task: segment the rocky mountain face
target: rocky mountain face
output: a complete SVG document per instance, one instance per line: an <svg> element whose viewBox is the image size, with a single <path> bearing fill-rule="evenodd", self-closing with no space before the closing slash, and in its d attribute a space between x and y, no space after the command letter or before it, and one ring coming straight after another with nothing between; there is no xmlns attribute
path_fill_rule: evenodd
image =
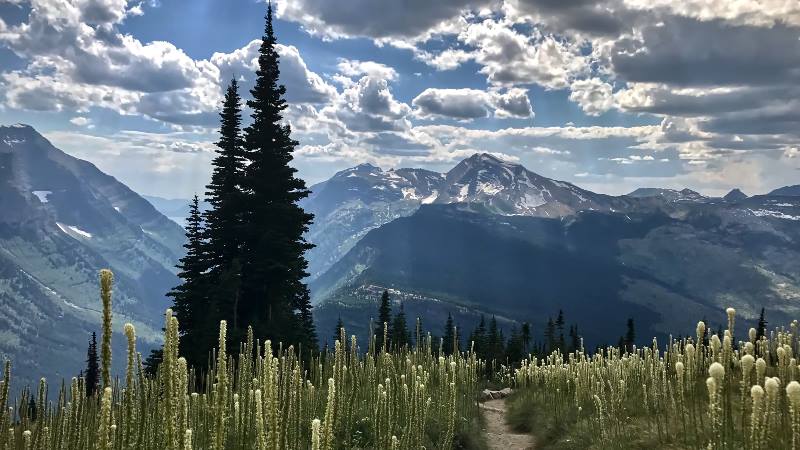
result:
<svg viewBox="0 0 800 450"><path fill-rule="evenodd" d="M385 194L391 191L395 202L407 201L407 209L393 218L364 227L352 247L312 281L316 316L322 336L341 316L350 329L365 338L369 318L374 316L380 292L389 288L396 300L404 303L407 315L421 317L437 332L449 312L469 331L481 314L495 315L506 325L529 320L540 333L548 317L563 309L569 320L577 322L589 344L614 343L625 330L626 318L634 316L640 336L665 336L669 332L693 333L696 318L706 317L714 329L724 321L723 309L731 305L738 309L743 333L763 306L776 324L795 318L800 309L800 268L791 262L800 259L800 200L789 197L736 195L725 199L706 197L692 190L641 189L620 198L598 195L565 183L551 180L490 155L474 155L444 175L441 182L415 198L403 195L401 189L380 188L387 173L370 167L371 190L381 191L383 202L392 203ZM340 190L339 203L353 193L363 190ZM317 226L332 226L319 214ZM357 179L360 168L345 176Z"/></svg>
<svg viewBox="0 0 800 450"><path fill-rule="evenodd" d="M613 211L629 204L627 199L592 193L565 182L548 179L530 171L520 165L504 161L490 154L476 154L461 162L445 174L419 169L383 170L367 163L338 173L328 180L311 187L312 193L301 205L316 216L307 238L318 247L309 252L311 279L320 276L346 253L369 231L398 218L412 215L421 205L464 203L483 210L487 213L509 216L556 217L568 216L582 210Z"/></svg>
<svg viewBox="0 0 800 450"><path fill-rule="evenodd" d="M100 268L110 268L115 272L114 325L118 332L128 320L135 325L142 347L157 341L163 312L168 305L165 293L177 283L174 266L182 252L183 230L137 194L90 163L70 156L57 149L30 126L18 125L0 128L0 238L0 356L12 359L16 378L27 382L43 375L55 380L74 376L83 368L89 333L100 332L100 307L97 276ZM122 351L124 339L117 337L116 342Z"/></svg>

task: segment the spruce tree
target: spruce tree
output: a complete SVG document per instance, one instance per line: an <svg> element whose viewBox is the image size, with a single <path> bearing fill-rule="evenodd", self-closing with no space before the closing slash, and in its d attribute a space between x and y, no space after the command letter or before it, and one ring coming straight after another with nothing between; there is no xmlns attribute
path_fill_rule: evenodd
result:
<svg viewBox="0 0 800 450"><path fill-rule="evenodd" d="M474 350L476 354L479 358L486 359L487 347L487 333L485 320L485 316L481 315L480 321L478 325L474 331L471 339L474 346Z"/></svg>
<svg viewBox="0 0 800 450"><path fill-rule="evenodd" d="M505 352L503 338L497 323L496 317L492 315L487 336L488 341L487 346L487 358L490 360L498 360L502 359Z"/></svg>
<svg viewBox="0 0 800 450"><path fill-rule="evenodd" d="M768 322L765 319L765 309L762 307L759 318L756 330L757 330L756 336L758 340L766 336L766 331Z"/></svg>
<svg viewBox="0 0 800 450"><path fill-rule="evenodd" d="M342 320L341 316L339 316L336 324L334 332L332 336L332 346L335 345L336 340L341 340L341 334L344 329L344 324ZM346 344L344 341L342 344Z"/></svg>
<svg viewBox="0 0 800 450"><path fill-rule="evenodd" d="M523 349L521 332L520 334L519 330L514 325L511 330L511 334L508 340L506 347L506 357L510 363L515 364L522 360L524 356Z"/></svg>
<svg viewBox="0 0 800 450"><path fill-rule="evenodd" d="M627 329L624 340L624 343L628 351L632 351L635 344L635 331L634 322L633 318L629 318L627 322Z"/></svg>
<svg viewBox="0 0 800 450"><path fill-rule="evenodd" d="M162 347L157 349L152 349L150 353L143 363L143 370L145 374L151 377L155 377L157 372L158 366L162 363L163 359L163 351Z"/></svg>
<svg viewBox="0 0 800 450"><path fill-rule="evenodd" d="M558 349L564 352L565 348L564 328L565 322L564 315L562 310L559 310L557 318L555 322L557 334L557 343Z"/></svg>
<svg viewBox="0 0 800 450"><path fill-rule="evenodd" d="M86 397L91 396L97 391L99 383L99 360L97 350L96 333L93 332L88 346L87 357L86 361L87 365L85 376Z"/></svg>
<svg viewBox="0 0 800 450"><path fill-rule="evenodd" d="M529 352L530 354L531 328L529 322L523 322L521 329L521 337L523 348L523 352L526 356Z"/></svg>
<svg viewBox="0 0 800 450"><path fill-rule="evenodd" d="M443 337L443 353L447 356L452 355L454 350L456 335L455 336L454 324L452 316L449 312L448 317L445 326Z"/></svg>
<svg viewBox="0 0 800 450"><path fill-rule="evenodd" d="M570 327L571 350L572 351L577 351L581 349L580 336L578 333L578 329L577 325L573 325L575 326Z"/></svg>
<svg viewBox="0 0 800 450"><path fill-rule="evenodd" d="M544 336L544 344L546 347L545 351L547 355L551 353L556 349L556 340L555 333L556 335L555 325L552 319L553 318L549 318L545 329Z"/></svg>
<svg viewBox="0 0 800 450"><path fill-rule="evenodd" d="M233 79L227 89L220 115L220 137L216 144L218 153L212 162L213 169L210 183L206 186L207 190L206 195L210 208L204 215L205 221L205 235L209 274L210 303L217 307L219 316L214 318L214 323L224 319L228 321L228 336L232 342L239 342L246 335L246 319L241 320L238 314L241 290L241 257L243 222L245 206L242 188L245 164L241 126L241 100L239 95L237 81Z"/></svg>
<svg viewBox="0 0 800 450"><path fill-rule="evenodd" d="M392 322L391 305L389 294L385 289L381 297L378 313L378 326L376 332L376 351L380 351L384 344L384 336L386 336L387 342L385 343L388 350L392 336L391 331Z"/></svg>
<svg viewBox="0 0 800 450"><path fill-rule="evenodd" d="M237 316L251 322L256 336L263 340L270 339L274 342L310 342L314 340L308 289L303 280L307 275L307 262L303 253L314 247L303 238L314 216L303 211L298 202L310 194L304 181L296 177L296 170L290 165L297 142L291 138L291 127L283 121L282 111L288 107L284 98L285 87L278 83L280 71L270 3L267 10L265 32L260 46L255 84L250 91L252 98L246 102L251 111L252 122L244 131L244 143L246 163L243 186L247 196L247 212L243 231L242 280Z"/></svg>
<svg viewBox="0 0 800 450"><path fill-rule="evenodd" d="M190 211L187 219L186 234L187 241L184 245L186 253L177 266L182 283L171 291L167 295L173 298L173 310L180 323L183 336L182 342L191 343L181 347L181 353L191 365L200 367L206 362L208 352L216 345L215 340L217 327L213 326L218 314L213 305L208 305L206 272L208 268L202 215L199 208L199 200L196 194L190 204Z"/></svg>
<svg viewBox="0 0 800 450"><path fill-rule="evenodd" d="M399 310L393 321L392 328L392 336L391 343L394 348L398 349L411 344L411 337L408 328L403 304L401 302Z"/></svg>

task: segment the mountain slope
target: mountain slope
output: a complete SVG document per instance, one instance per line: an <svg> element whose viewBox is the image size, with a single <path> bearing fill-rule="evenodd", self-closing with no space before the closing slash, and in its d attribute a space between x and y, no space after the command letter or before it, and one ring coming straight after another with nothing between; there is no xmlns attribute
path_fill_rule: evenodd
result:
<svg viewBox="0 0 800 450"><path fill-rule="evenodd" d="M789 186L784 187L774 190L766 195L773 196L800 196L800 185L795 185Z"/></svg>
<svg viewBox="0 0 800 450"><path fill-rule="evenodd" d="M466 203L490 213L510 216L519 215L556 218L572 215L581 210L613 211L626 208L631 199L596 194L579 188L569 183L548 179L532 172L517 164L502 160L492 155L484 153L474 155L462 161L445 174L419 169L384 170L366 163L337 173L330 179L311 187L312 194L300 204L316 216L307 237L317 247L308 253L312 280L319 276L340 258L368 232L395 219L413 214L423 204L440 204Z"/></svg>
<svg viewBox="0 0 800 450"><path fill-rule="evenodd" d="M16 376L28 382L40 375L57 378L74 376L82 367L88 335L92 331L100 331L97 271L107 266L115 272L114 310L115 329L120 331L125 321L134 322L143 345L154 342L159 332L163 310L169 305L163 294L177 283L174 266L182 251L183 231L179 226L155 210L152 205L114 178L103 173L90 163L71 157L54 147L30 126L0 127L0 208L7 212L0 217L0 288L3 307L0 311L3 332L0 336L0 352L14 361ZM121 348L123 339L116 339Z"/></svg>
<svg viewBox="0 0 800 450"><path fill-rule="evenodd" d="M374 313L377 296L367 298L362 294L367 287L376 292L387 286L407 297L406 308L427 317L444 317L451 311L469 311L531 321L540 334L546 318L562 308L570 321L577 322L588 344L614 343L624 331L626 318L634 316L639 336L666 336L665 332L692 333L694 325L686 317L708 317L715 329L725 306L736 306L743 329L764 305L773 321L790 320L800 312L800 269L792 262L800 259L800 223L794 214L800 213L800 202L775 204L766 199L750 198L737 205L722 203L677 203L666 209L639 207L620 213L585 211L563 220L486 214L458 205L431 205L370 232L343 259L311 285L317 297L320 329L331 329L337 316Z"/></svg>

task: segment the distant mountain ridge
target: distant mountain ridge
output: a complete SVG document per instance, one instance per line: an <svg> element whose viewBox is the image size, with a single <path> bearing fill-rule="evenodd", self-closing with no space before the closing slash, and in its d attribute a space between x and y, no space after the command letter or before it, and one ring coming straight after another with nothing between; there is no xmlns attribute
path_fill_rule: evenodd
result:
<svg viewBox="0 0 800 450"><path fill-rule="evenodd" d="M774 196L800 196L800 185L795 185L791 186L787 186L772 191L767 195Z"/></svg>
<svg viewBox="0 0 800 450"><path fill-rule="evenodd" d="M163 295L177 283L174 266L183 251L183 230L137 194L90 163L70 156L59 150L31 127L22 125L0 127L0 210L0 281L0 355L13 359L15 376L24 381L32 381L43 375L53 380L75 376L82 367L90 331L100 331L97 273L100 268L111 268L115 274L114 301L114 326L119 331L126 320L135 323L142 348L152 344L160 333L161 316L169 303ZM117 338L116 342L122 350L124 339Z"/></svg>

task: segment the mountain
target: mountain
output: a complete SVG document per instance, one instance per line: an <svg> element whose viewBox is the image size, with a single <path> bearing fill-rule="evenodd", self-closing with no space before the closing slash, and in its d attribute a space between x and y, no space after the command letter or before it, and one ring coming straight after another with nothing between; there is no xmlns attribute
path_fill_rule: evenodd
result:
<svg viewBox="0 0 800 450"><path fill-rule="evenodd" d="M737 188L732 190L727 194L722 199L728 202L737 202L745 200L749 197L741 191L741 190Z"/></svg>
<svg viewBox="0 0 800 450"><path fill-rule="evenodd" d="M339 172L327 181L311 186L311 195L302 201L301 205L305 210L314 214L314 221L306 238L317 246L308 253L310 271L312 279L321 274L343 255L370 230L398 218L412 214L421 204L433 202L444 183L444 175L421 169L384 170L368 164L363 164L356 167Z"/></svg>
<svg viewBox="0 0 800 450"><path fill-rule="evenodd" d="M624 330L627 317L635 318L638 335L666 337L668 332L693 333L694 325L686 317L707 317L715 330L724 320L724 308L736 307L742 334L764 306L773 322L791 321L800 311L800 230L800 199L758 196L730 202L704 197L695 192L648 189L620 197L602 196L545 178L487 155L475 155L448 172L437 196L410 213L369 230L347 253L311 282L319 331L326 333L341 316L350 330L364 337L367 321L374 317L380 292L389 288L397 301L403 301L408 316L420 316L436 333L450 312L468 332L482 314L498 316L507 325L531 320L540 335L547 318L563 309L569 321L578 323L588 344L615 343ZM543 200L523 203L523 193L541 192Z"/></svg>
<svg viewBox="0 0 800 450"><path fill-rule="evenodd" d="M791 186L788 186L776 189L766 195L773 196L800 196L800 185L795 185Z"/></svg>
<svg viewBox="0 0 800 450"><path fill-rule="evenodd" d="M74 376L82 369L89 335L92 331L100 332L100 306L98 292L98 270L111 267L115 274L114 299L114 328L118 332L128 320L135 325L141 348L156 342L160 333L163 312L168 305L164 294L177 283L174 266L181 254L184 238L182 228L157 211L150 203L112 177L102 172L91 163L66 155L28 125L0 126L0 210L0 283L0 354L13 360L15 378L30 383L43 374L53 381ZM124 338L117 336L114 343L124 354Z"/></svg>
<svg viewBox="0 0 800 450"><path fill-rule="evenodd" d="M699 201L703 201L708 198L697 192L690 189L677 190L658 188L639 188L627 195L628 197L641 198L660 198L667 201L672 202Z"/></svg>
<svg viewBox="0 0 800 450"><path fill-rule="evenodd" d="M155 196L141 195L146 200L157 210L162 214L183 227L185 221L189 214L189 205L192 201L189 199L169 199ZM201 211L206 211L211 207L206 201L200 201L200 207Z"/></svg>
<svg viewBox="0 0 800 450"><path fill-rule="evenodd" d="M474 155L462 161L445 174L419 169L399 169L383 170L367 163L337 173L330 179L311 187L312 194L300 204L316 217L306 238L317 246L308 253L312 281L326 271L371 230L398 218L409 216L418 210L421 205L463 203L490 213L508 216L565 217L582 210L613 211L631 204L628 199L597 194L579 188L569 183L548 179L528 170L521 165L502 160L492 155L484 153Z"/></svg>

